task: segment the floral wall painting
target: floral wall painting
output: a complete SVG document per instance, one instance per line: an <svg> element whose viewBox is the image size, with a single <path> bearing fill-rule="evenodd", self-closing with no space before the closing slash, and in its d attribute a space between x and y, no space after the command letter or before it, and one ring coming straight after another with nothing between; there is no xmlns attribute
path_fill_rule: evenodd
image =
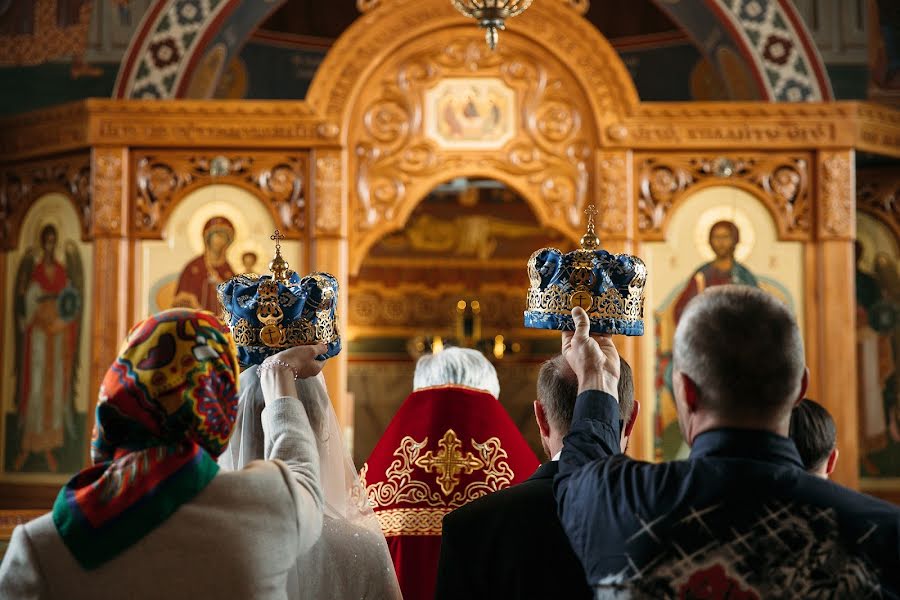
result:
<svg viewBox="0 0 900 600"><path fill-rule="evenodd" d="M891 479L900 484L900 388L898 384L898 354L900 350L900 275L897 270L900 253L897 239L889 228L868 214L860 212L857 216L856 271L855 275L857 310L856 320L860 457L860 474L868 484L888 483Z"/></svg>
<svg viewBox="0 0 900 600"><path fill-rule="evenodd" d="M446 78L425 93L425 128L427 135L443 147L459 149L499 149L516 134L516 103L515 92L498 78Z"/></svg>
<svg viewBox="0 0 900 600"><path fill-rule="evenodd" d="M778 242L776 227L769 212L760 201L741 189L723 186L702 189L683 201L671 218L665 241L645 244L643 253L649 271L655 275L647 283L645 313L649 333L642 340L643 374L644 405L652 407L643 425L654 432L649 441L654 446L647 452L660 461L686 457L688 450L678 426L672 390L672 341L679 318L689 300L710 287L726 284L752 285L773 294L789 306L802 324L803 274L803 253L802 242Z"/></svg>
<svg viewBox="0 0 900 600"><path fill-rule="evenodd" d="M3 375L0 391L3 409L2 475L4 479L24 478L32 482L36 475L64 477L82 467L87 457L88 415L89 406L87 372L89 361L89 311L84 309L91 303L92 254L90 245L82 243L78 214L69 199L59 194L48 194L37 200L27 214L21 230L18 247L8 255L4 322L2 367Z"/></svg>
<svg viewBox="0 0 900 600"><path fill-rule="evenodd" d="M199 308L222 314L215 291L217 285L238 273L252 272L268 274L267 266L274 252L274 243L269 239L276 227L270 213L256 196L240 187L216 184L203 187L186 196L174 209L163 231L163 240L145 240L139 243L138 260L138 297L136 301L136 319L172 307ZM300 241L282 241L282 253L294 269L302 270L303 258Z"/></svg>

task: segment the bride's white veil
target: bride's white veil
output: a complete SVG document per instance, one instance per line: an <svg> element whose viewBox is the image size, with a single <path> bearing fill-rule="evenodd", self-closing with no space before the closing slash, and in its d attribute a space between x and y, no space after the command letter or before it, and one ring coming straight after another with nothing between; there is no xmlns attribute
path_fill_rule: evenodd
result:
<svg viewBox="0 0 900 600"><path fill-rule="evenodd" d="M322 536L309 553L301 557L288 582L288 597L292 599L345 598L400 599L401 595L386 542L344 442L340 427L327 393L323 376L296 380L297 396L306 408L316 440L320 463L320 482L324 498L324 519ZM241 469L252 461L267 459L261 417L265 404L259 379L254 365L243 372L240 379L241 391L237 417L230 442L218 460L220 467L231 470Z"/></svg>

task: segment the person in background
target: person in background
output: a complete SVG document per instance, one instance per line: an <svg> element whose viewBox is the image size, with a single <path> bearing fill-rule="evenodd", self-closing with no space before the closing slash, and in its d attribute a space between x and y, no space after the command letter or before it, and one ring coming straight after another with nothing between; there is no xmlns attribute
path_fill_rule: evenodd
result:
<svg viewBox="0 0 900 600"><path fill-rule="evenodd" d="M370 501L386 536L404 600L433 600L440 552L442 518L452 510L480 497L526 480L540 463L498 400L499 384L494 367L479 351L452 347L419 359L414 373L413 390L398 410L360 472Z"/></svg>
<svg viewBox="0 0 900 600"><path fill-rule="evenodd" d="M260 385L266 402L262 417L273 460L256 462L237 472L220 471L215 460L230 439L238 401L238 362L235 344L227 327L207 311L173 308L142 321L133 328L102 382L92 445L93 465L76 474L60 491L51 513L16 528L0 569L0 598L85 600L122 599L284 598L289 569L318 540L322 526L322 491L319 481L319 459L306 410L296 395L295 380L318 375L323 363L313 358L326 350L324 345L291 348L260 365Z"/></svg>
<svg viewBox="0 0 900 600"><path fill-rule="evenodd" d="M815 401L808 399L804 399L792 410L789 432L789 436L794 442L805 469L809 472L823 478L827 479L834 470L839 454L836 443L836 428L833 418L825 408Z"/></svg>
<svg viewBox="0 0 900 600"><path fill-rule="evenodd" d="M621 454L617 383L620 370L618 353L610 337L591 338L587 313L576 307L572 312L576 331L562 333L563 353L578 378L579 392L570 433L565 438L554 489L561 521L596 596L607 598L811 598L897 598L900 589L900 508L836 485L805 472L794 443L787 437L792 409L803 398L808 379L800 330L789 308L767 293L746 285L718 285L690 301L676 329L673 350L673 380L679 424L691 451L688 460L649 465Z"/></svg>
<svg viewBox="0 0 900 600"><path fill-rule="evenodd" d="M567 539L557 516L552 484L558 469L558 459L574 410L578 384L574 373L560 354L542 364L539 372L534 410L544 449L548 460L525 482L485 496L449 513L444 519L436 600L493 598L526 599L564 598L573 600L593 598L592 593L586 582L584 572ZM624 452L639 411L639 403L635 401L632 374L629 365L622 359L618 388L620 418L624 424L620 445Z"/></svg>

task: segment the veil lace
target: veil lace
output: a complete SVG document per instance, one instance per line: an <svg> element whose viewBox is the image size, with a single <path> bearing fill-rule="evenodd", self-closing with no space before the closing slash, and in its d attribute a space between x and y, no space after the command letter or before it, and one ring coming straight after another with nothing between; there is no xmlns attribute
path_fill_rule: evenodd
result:
<svg viewBox="0 0 900 600"><path fill-rule="evenodd" d="M295 599L342 598L392 600L402 598L387 545L346 446L321 374L313 378L296 381L297 397L306 409L316 440L320 463L320 482L324 498L324 519L322 536L308 553L300 557L288 580L288 598ZM263 392L256 372L258 367L254 366L242 372L240 384L241 391L237 418L230 442L219 459L220 468L232 470L240 469L255 460L267 459L260 415L265 407Z"/></svg>

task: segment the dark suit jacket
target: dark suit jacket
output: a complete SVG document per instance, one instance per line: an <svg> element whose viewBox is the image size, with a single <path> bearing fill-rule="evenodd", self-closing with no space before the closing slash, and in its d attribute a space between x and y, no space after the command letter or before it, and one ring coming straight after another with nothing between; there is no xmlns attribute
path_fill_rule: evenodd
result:
<svg viewBox="0 0 900 600"><path fill-rule="evenodd" d="M444 516L436 595L436 600L479 599L592 599L583 571L559 522L552 487L553 479L558 471L558 463L550 461L541 466L527 481L480 498Z"/></svg>

